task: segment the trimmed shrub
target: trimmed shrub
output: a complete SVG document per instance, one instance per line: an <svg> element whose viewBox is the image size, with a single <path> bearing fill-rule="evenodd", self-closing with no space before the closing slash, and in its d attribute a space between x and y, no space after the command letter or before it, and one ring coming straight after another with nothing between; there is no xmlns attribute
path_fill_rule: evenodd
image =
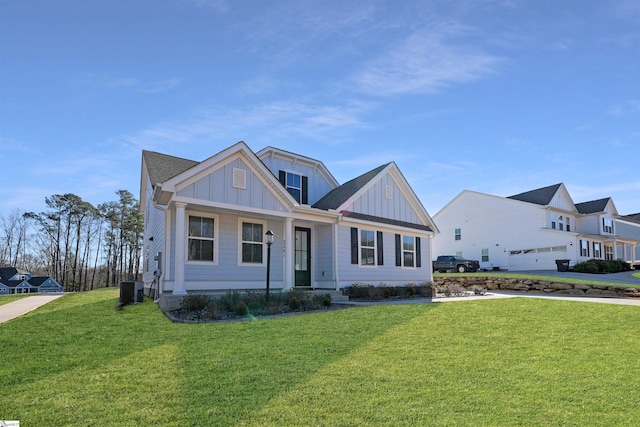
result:
<svg viewBox="0 0 640 427"><path fill-rule="evenodd" d="M235 305L234 310L235 313L240 316L246 315L248 312L248 308L246 304L246 303L242 302L239 302Z"/></svg>
<svg viewBox="0 0 640 427"><path fill-rule="evenodd" d="M597 273L613 273L631 270L631 266L626 262L622 260L611 260L592 259L576 264L573 268L576 272L596 274Z"/></svg>
<svg viewBox="0 0 640 427"><path fill-rule="evenodd" d="M301 306L301 302L300 299L294 296L295 297L290 298L288 305L293 310L299 310Z"/></svg>
<svg viewBox="0 0 640 427"><path fill-rule="evenodd" d="M330 307L332 303L332 299L330 295L325 295L322 299L322 306L325 307Z"/></svg>
<svg viewBox="0 0 640 427"><path fill-rule="evenodd" d="M187 311L199 311L204 309L213 300L210 296L202 294L188 294L181 299L180 304L180 308Z"/></svg>

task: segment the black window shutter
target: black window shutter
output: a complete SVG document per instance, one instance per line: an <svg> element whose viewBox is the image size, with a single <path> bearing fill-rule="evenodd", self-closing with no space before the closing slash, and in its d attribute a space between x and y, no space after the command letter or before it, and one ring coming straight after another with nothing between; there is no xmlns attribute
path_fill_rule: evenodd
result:
<svg viewBox="0 0 640 427"><path fill-rule="evenodd" d="M308 177L306 176L302 176L302 192L301 203L304 204L308 204Z"/></svg>
<svg viewBox="0 0 640 427"><path fill-rule="evenodd" d="M415 239L416 251L416 267L420 268L421 266L421 241L420 237L416 237Z"/></svg>
<svg viewBox="0 0 640 427"><path fill-rule="evenodd" d="M383 245L383 232L381 231L377 231L377 265L382 265L384 264Z"/></svg>
<svg viewBox="0 0 640 427"><path fill-rule="evenodd" d="M279 180L282 185L286 188L286 172L281 170L279 172Z"/></svg>
<svg viewBox="0 0 640 427"><path fill-rule="evenodd" d="M401 235L399 234L395 234L395 252L396 266L402 266L402 254L401 239Z"/></svg>
<svg viewBox="0 0 640 427"><path fill-rule="evenodd" d="M358 233L358 229L352 226L351 231L351 264L358 264Z"/></svg>

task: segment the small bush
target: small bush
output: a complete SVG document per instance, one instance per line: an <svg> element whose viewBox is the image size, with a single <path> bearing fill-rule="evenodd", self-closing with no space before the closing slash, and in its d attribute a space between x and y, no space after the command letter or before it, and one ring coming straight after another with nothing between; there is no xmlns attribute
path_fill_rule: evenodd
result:
<svg viewBox="0 0 640 427"><path fill-rule="evenodd" d="M218 320L223 317L224 311L214 299L205 307L202 314L202 318L212 320Z"/></svg>
<svg viewBox="0 0 640 427"><path fill-rule="evenodd" d="M210 296L202 294L188 294L181 299L180 304L180 308L184 310L191 311L199 311L204 309L212 300Z"/></svg>
<svg viewBox="0 0 640 427"><path fill-rule="evenodd" d="M325 307L330 307L332 303L332 299L330 295L325 295L322 299L322 306Z"/></svg>
<svg viewBox="0 0 640 427"><path fill-rule="evenodd" d="M629 271L631 268L629 264L622 260L611 260L592 259L576 264L573 268L576 272L596 274L597 273L613 273L625 271Z"/></svg>
<svg viewBox="0 0 640 427"><path fill-rule="evenodd" d="M301 306L301 302L299 298L295 297L292 297L289 301L288 306L293 310L299 310Z"/></svg>
<svg viewBox="0 0 640 427"><path fill-rule="evenodd" d="M234 308L234 311L237 315L242 316L246 315L248 313L248 309L247 304L241 301L236 304Z"/></svg>

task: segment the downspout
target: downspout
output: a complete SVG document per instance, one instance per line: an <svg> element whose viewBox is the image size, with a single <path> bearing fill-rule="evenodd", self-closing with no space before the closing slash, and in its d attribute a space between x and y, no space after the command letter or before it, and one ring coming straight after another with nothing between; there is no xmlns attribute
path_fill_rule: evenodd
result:
<svg viewBox="0 0 640 427"><path fill-rule="evenodd" d="M163 237L161 251L162 254L161 259L161 265L158 266L160 270L159 274L155 275L155 279L153 279L157 281L158 290L157 288L157 299L154 300L154 303L158 303L162 292L164 289L163 283L164 273L166 271L167 255L165 251L165 246L167 242L166 235L167 230L167 226L166 222L167 216L168 206L163 207L154 200L152 199L153 207L163 212L163 225L162 229L164 234Z"/></svg>

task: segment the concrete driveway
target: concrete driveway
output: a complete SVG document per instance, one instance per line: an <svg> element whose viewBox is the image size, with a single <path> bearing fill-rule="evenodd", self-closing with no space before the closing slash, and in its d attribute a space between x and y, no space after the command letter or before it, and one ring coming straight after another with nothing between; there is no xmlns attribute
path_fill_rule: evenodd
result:
<svg viewBox="0 0 640 427"><path fill-rule="evenodd" d="M34 310L43 305L64 295L65 294L34 294L34 295L20 299L16 301L6 304L0 306L0 323L2 323L20 316Z"/></svg>

